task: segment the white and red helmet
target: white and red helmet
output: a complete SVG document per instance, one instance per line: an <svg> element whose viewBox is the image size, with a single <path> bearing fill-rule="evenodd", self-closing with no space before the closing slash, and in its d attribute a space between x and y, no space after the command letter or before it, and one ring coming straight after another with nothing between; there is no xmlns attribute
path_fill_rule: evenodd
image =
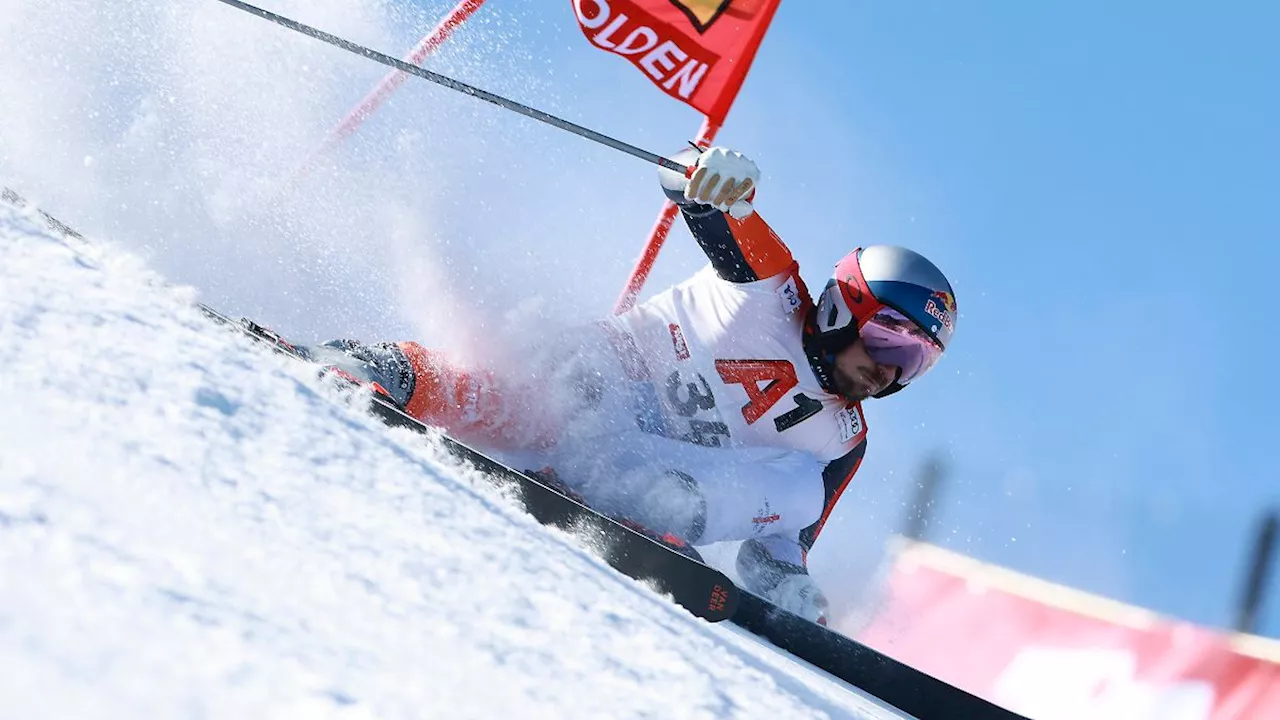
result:
<svg viewBox="0 0 1280 720"><path fill-rule="evenodd" d="M861 336L870 356L878 362L899 367L900 371L894 382L875 397L883 397L899 390L929 371L947 348L954 330L957 317L955 297L950 283L938 268L919 253L898 246L870 246L855 250L837 263L833 276L818 299L806 337L808 353L816 373L826 389L834 392L830 372L836 354Z"/></svg>

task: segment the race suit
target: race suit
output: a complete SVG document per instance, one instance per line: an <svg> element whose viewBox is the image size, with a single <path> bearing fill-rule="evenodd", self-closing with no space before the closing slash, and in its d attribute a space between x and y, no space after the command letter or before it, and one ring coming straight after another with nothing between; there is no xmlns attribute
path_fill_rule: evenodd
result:
<svg viewBox="0 0 1280 720"><path fill-rule="evenodd" d="M343 347L378 369L381 383L414 415L462 440L495 450L536 450L566 483L599 510L632 518L656 532L674 534L695 545L740 540L737 571L747 589L762 595L790 575L807 573L806 556L863 458L867 428L860 405L823 390L811 367L803 343L804 327L813 304L789 250L756 212L741 221L708 206L689 203L673 188L666 188L710 262L701 271L623 314L558 335L538 355L527 376L515 377L455 365L443 354L412 343Z"/></svg>

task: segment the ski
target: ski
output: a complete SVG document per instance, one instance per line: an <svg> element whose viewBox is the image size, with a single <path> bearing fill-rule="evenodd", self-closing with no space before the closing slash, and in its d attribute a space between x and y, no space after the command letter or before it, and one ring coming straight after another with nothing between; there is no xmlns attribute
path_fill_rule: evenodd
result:
<svg viewBox="0 0 1280 720"><path fill-rule="evenodd" d="M724 574L700 562L692 548L683 548L601 514L554 486L553 482L513 469L473 448L438 432L404 412L377 392L371 392L370 411L387 426L404 428L436 438L452 457L476 469L496 483L517 488L525 510L541 524L587 534L601 540L603 559L616 570L634 579L653 583L660 592L670 595L676 603L694 615L710 622L718 622L730 618L737 608L742 593ZM273 331L245 318L233 319L201 303L198 308L214 322L236 329L284 355L303 362L311 362L298 348Z"/></svg>

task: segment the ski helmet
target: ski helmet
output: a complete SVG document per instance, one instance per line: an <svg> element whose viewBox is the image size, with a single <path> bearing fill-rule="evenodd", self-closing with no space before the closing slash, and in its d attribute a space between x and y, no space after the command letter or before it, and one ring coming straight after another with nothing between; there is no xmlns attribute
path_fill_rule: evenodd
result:
<svg viewBox="0 0 1280 720"><path fill-rule="evenodd" d="M822 384L830 392L836 392L832 378L836 354L861 337L870 356L879 363L900 367L899 374L889 386L874 397L880 398L898 391L930 370L947 348L954 330L957 316L955 297L950 283L934 264L918 253L902 247L877 245L857 249L840 260L814 308L806 335L809 357Z"/></svg>

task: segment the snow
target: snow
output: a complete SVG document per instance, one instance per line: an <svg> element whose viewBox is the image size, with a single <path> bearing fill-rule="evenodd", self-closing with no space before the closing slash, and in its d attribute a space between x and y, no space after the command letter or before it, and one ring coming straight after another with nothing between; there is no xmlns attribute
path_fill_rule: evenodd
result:
<svg viewBox="0 0 1280 720"><path fill-rule="evenodd" d="M36 215L0 204L0 691L7 717L83 719L133 717L200 718L663 717L897 717L848 687L729 627L696 620L643 585L612 572L580 539L541 527L486 481L452 465L418 435L388 429L298 365L212 326L192 307L194 291L170 286L135 257L110 244L61 238L47 232Z"/></svg>

